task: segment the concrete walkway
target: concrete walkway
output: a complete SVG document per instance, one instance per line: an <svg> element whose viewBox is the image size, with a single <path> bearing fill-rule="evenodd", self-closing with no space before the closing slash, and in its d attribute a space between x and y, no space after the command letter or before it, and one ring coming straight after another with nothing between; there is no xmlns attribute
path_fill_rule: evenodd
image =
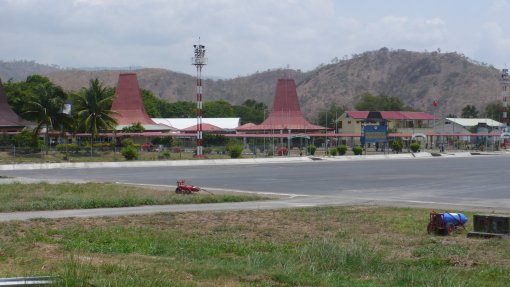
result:
<svg viewBox="0 0 510 287"><path fill-rule="evenodd" d="M355 156L333 156L323 157L313 156L291 157L250 158L232 159L178 160L138 161L100 162L91 162L37 163L8 164L0 165L0 170L24 170L47 169L84 168L109 168L132 167L147 167L170 166L199 166L222 165L268 164L275 163L284 163L309 162L318 160L337 161L372 160L402 159L425 158L430 158L438 156L445 157L465 157L481 155L510 155L510 153L504 152L487 152L483 153L457 152L433 153L427 152L411 153L389 154L374 154Z"/></svg>

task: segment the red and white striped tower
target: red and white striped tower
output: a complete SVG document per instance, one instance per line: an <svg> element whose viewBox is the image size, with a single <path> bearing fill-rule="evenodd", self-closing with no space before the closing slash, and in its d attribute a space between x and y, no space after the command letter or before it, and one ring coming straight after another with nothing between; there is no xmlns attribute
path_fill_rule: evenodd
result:
<svg viewBox="0 0 510 287"><path fill-rule="evenodd" d="M193 45L194 49L194 56L192 59L192 65L196 66L197 72L197 100L197 126L196 149L196 157L203 157L203 138L202 123L203 111L202 96L203 98L202 89L202 81L201 77L202 67L207 64L207 59L205 56L205 46L200 44L200 37L198 45Z"/></svg>
<svg viewBox="0 0 510 287"><path fill-rule="evenodd" d="M507 104L508 90L509 78L508 69L503 69L502 71L501 80L502 90L501 92L503 108L502 109L502 116L501 121L503 124L505 129L507 125Z"/></svg>

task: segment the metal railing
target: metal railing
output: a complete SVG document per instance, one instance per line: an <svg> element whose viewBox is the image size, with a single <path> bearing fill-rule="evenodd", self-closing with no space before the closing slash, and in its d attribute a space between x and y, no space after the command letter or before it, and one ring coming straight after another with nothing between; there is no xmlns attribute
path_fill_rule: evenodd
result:
<svg viewBox="0 0 510 287"><path fill-rule="evenodd" d="M7 287L16 286L41 286L50 285L54 283L54 278L49 276L39 276L35 277L20 277L4 278L0 278L0 286L4 287L9 286Z"/></svg>

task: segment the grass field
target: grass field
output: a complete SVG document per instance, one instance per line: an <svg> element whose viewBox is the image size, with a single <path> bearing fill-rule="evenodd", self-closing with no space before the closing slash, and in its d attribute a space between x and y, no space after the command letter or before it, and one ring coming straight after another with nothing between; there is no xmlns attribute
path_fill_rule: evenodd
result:
<svg viewBox="0 0 510 287"><path fill-rule="evenodd" d="M465 230L448 237L428 235L426 231L429 210L400 208L356 207L331 207L268 211L208 212L165 214L108 218L82 219L38 220L0 223L0 269L2 276L51 275L57 276L59 286L507 286L510 281L510 242L505 240L467 239Z"/></svg>
<svg viewBox="0 0 510 287"><path fill-rule="evenodd" d="M69 183L53 184L46 183L28 184L15 183L13 184L0 184L0 212L43 210L72 209L119 207L150 205L177 204L206 203L233 202L259 200L268 199L268 197L244 194L220 194L216 195L203 193L199 194L183 195L175 194L175 189L152 188L115 184L94 183L78 184Z"/></svg>

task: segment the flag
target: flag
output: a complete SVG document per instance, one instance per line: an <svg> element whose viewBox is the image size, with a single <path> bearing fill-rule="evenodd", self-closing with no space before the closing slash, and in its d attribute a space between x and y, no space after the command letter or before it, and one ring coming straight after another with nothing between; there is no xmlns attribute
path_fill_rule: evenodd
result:
<svg viewBox="0 0 510 287"><path fill-rule="evenodd" d="M62 109L62 113L69 115L71 114L72 104L70 100L64 104Z"/></svg>

